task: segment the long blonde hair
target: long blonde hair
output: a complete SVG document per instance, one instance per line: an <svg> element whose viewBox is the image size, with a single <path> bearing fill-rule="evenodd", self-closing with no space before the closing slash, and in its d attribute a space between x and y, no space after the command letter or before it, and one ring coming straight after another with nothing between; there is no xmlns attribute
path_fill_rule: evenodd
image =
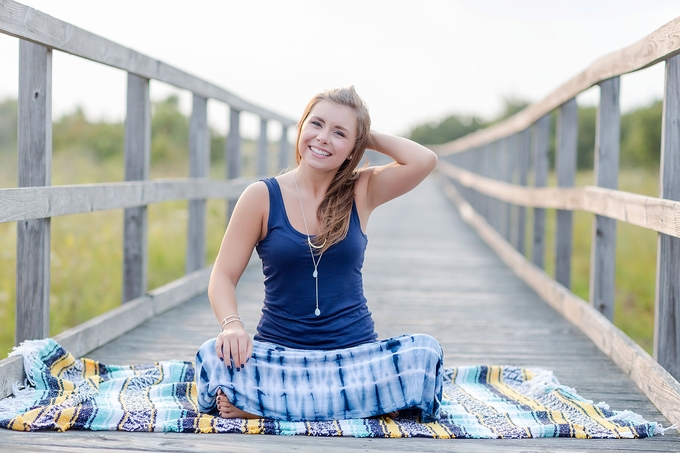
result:
<svg viewBox="0 0 680 453"><path fill-rule="evenodd" d="M296 163L300 165L301 157L299 145L302 127L312 110L320 101L325 100L350 107L357 113L357 134L354 146L348 159L344 161L337 171L317 211L317 217L320 227L319 233L314 238L315 245L324 245L317 253L322 253L330 247L344 239L348 232L354 196L354 185L359 176L358 166L370 141L370 131L371 121L367 106L355 91L354 86L347 88L340 88L325 91L315 96L308 104L298 125L298 136L295 149L296 157Z"/></svg>

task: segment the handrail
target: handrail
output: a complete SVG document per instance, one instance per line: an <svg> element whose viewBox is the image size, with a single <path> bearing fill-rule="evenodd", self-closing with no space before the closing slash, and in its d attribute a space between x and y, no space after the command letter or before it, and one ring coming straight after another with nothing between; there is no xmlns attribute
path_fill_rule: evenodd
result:
<svg viewBox="0 0 680 453"><path fill-rule="evenodd" d="M79 355L86 353L137 325L144 320L207 290L210 266L206 266L206 200L212 198L228 201L228 211L249 182L241 177L241 156L240 112L250 112L260 117L260 135L257 145L257 176L266 176L271 170L267 127L270 120L281 124L277 167L285 168L289 159L288 128L297 124L294 120L248 101L210 82L12 0L0 0L0 33L19 38L18 188L0 189L0 222L17 222L17 298L15 342L49 336L50 217L112 209L124 209L123 260L123 305L59 335L60 339ZM51 149L52 57L53 49L127 71L127 109L125 123L125 182L60 186L51 186ZM192 92L193 100L189 129L189 177L169 180L150 180L151 106L149 88L152 78ZM188 200L188 215L185 276L155 290L147 291L147 205L171 200ZM229 134L225 149L228 182L209 180L210 147L207 107L209 98L229 105ZM11 385L20 378L16 359L0 360L0 399L11 393Z"/></svg>
<svg viewBox="0 0 680 453"><path fill-rule="evenodd" d="M287 126L295 125L296 121L250 102L214 84L172 66L102 37L60 20L40 11L12 0L0 0L0 32L12 36L116 68L121 69L144 78L158 80L191 92L202 97L222 101L235 110L250 112L264 119L278 121Z"/></svg>
<svg viewBox="0 0 680 453"><path fill-rule="evenodd" d="M587 68L552 92L539 102L531 105L504 121L456 140L431 147L441 156L458 153L471 148L480 147L528 128L540 118L549 113L584 91L607 79L637 71L656 64L680 53L680 17L662 26L654 32L628 47L611 53L597 60Z"/></svg>
<svg viewBox="0 0 680 453"><path fill-rule="evenodd" d="M184 179L165 179L114 183L86 184L0 189L0 223L36 219L91 212L135 207L175 200L192 200L218 198L232 201L236 200L245 187L255 180L242 178L229 181L218 181L194 178Z"/></svg>
<svg viewBox="0 0 680 453"><path fill-rule="evenodd" d="M500 123L448 143L432 147L440 156L437 173L447 196L457 205L463 217L522 279L559 312L581 329L606 354L624 370L672 423L680 423L680 383L680 345L677 341L680 320L680 130L680 18L676 18L635 44L601 58L542 100ZM660 62L665 62L666 69L661 145L660 197L650 197L618 190L618 182L621 120L619 102L620 76ZM659 232L657 263L654 352L653 359L612 324L614 309L616 245L616 219ZM578 128L576 96L597 83L600 87L594 166L595 186L575 187ZM595 213L592 232L589 304L570 291L573 229L572 214L575 209ZM546 208L556 209L554 280L543 271L546 243L545 224ZM547 187L549 168L550 114L557 109L555 158L556 187ZM530 260L525 258L526 207L533 207ZM531 179L534 187L526 187Z"/></svg>
<svg viewBox="0 0 680 453"><path fill-rule="evenodd" d="M438 170L467 188L473 189L479 193L519 206L568 210L580 210L607 217L676 237L680 237L680 202L593 186L587 186L575 188L545 187L528 187L487 178L448 163L441 160Z"/></svg>

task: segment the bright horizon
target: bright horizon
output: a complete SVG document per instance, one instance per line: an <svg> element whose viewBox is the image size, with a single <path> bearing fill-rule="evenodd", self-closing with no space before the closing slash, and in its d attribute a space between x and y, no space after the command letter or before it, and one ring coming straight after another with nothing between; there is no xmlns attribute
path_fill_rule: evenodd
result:
<svg viewBox="0 0 680 453"><path fill-rule="evenodd" d="M189 7L182 1L130 0L95 4L85 0L26 0L27 5L215 83L248 100L296 120L311 96L329 87L354 85L369 106L375 130L406 135L412 127L455 113L489 118L499 113L505 96L537 102L602 56L634 43L680 15L678 0L557 0L549 2L534 0L425 0L417 2L386 0L329 2L260 0L242 1L195 0ZM55 51L53 62L53 118L82 106L91 119L122 120L125 110L125 72ZM622 78L621 106L624 111L646 104L663 95L663 63ZM0 59L4 62L0 86L0 99L16 96L18 81L18 40L0 33ZM182 111L190 113L190 94L159 83L152 83L152 100L159 100L174 92L179 95ZM226 105L211 101L209 112L211 125L224 133L228 119ZM260 122L251 115L243 115L243 131L246 136L256 135ZM596 87L578 97L579 104L597 104ZM277 137L279 127L272 125L272 138Z"/></svg>

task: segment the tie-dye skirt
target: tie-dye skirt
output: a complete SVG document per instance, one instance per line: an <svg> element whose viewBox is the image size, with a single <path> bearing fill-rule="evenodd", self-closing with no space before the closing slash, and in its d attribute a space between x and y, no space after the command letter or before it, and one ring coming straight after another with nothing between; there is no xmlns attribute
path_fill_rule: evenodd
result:
<svg viewBox="0 0 680 453"><path fill-rule="evenodd" d="M419 410L425 423L439 418L442 389L443 352L438 342L430 336L418 334L401 336L345 349L331 350L302 350L283 347L270 343L254 341L254 352L247 364L238 372L233 365L228 369L215 353L215 339L206 341L196 355L196 377L198 389L198 401L201 411L207 413L215 410L217 389L221 388L231 403L241 410L267 418L291 421L314 421L371 417L409 408Z"/></svg>

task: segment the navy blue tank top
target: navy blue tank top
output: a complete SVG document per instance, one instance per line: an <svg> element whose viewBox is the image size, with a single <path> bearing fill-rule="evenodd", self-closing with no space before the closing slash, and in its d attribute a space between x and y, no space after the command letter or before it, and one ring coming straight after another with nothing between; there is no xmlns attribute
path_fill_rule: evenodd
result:
<svg viewBox="0 0 680 453"><path fill-rule="evenodd" d="M363 291L362 269L368 237L362 232L357 209L353 204L349 229L346 238L331 247L323 253L318 268L319 306L320 316L315 315L316 298L315 291L314 266L305 234L293 228L288 219L278 181L274 178L264 179L269 191L269 214L267 235L255 246L263 266L265 290L264 305L260 322L254 339L299 349L333 349L350 347L376 340L377 336Z"/></svg>

